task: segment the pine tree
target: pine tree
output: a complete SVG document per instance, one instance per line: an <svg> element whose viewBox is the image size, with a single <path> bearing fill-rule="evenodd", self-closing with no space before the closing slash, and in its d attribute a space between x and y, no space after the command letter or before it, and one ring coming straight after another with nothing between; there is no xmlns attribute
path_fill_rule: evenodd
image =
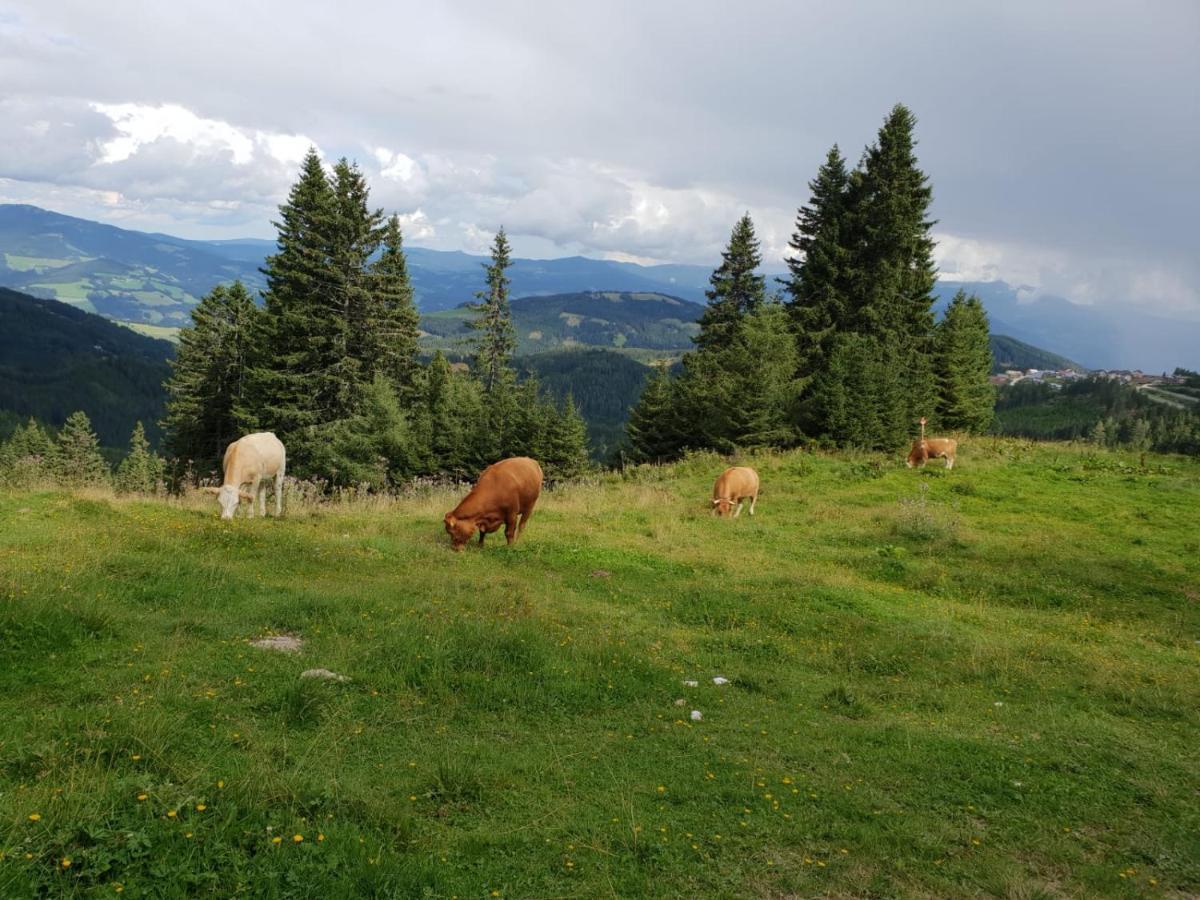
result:
<svg viewBox="0 0 1200 900"><path fill-rule="evenodd" d="M383 490L419 473L423 456L415 431L399 402L395 388L390 379L380 373L369 383L358 387L352 414L318 427L322 440L313 446L311 465L337 487L362 487L376 491Z"/></svg>
<svg viewBox="0 0 1200 900"><path fill-rule="evenodd" d="M1107 426L1103 420L1098 420L1093 427L1089 435L1089 440L1094 444L1100 447L1106 447L1109 439Z"/></svg>
<svg viewBox="0 0 1200 900"><path fill-rule="evenodd" d="M31 417L26 425L18 425L9 439L0 448L0 483L18 487L32 485L43 479L51 477L51 470L54 442L43 426Z"/></svg>
<svg viewBox="0 0 1200 900"><path fill-rule="evenodd" d="M487 289L476 294L481 302L472 306L476 315L470 326L481 333L473 342L475 371L488 395L512 382L511 360L516 347L515 330L512 323L508 294L510 281L506 273L511 264L509 244L503 226L495 236L491 253L491 262L485 265Z"/></svg>
<svg viewBox="0 0 1200 900"><path fill-rule="evenodd" d="M637 462L652 462L659 463L676 459L687 445L680 419L679 397L665 363L658 363L643 389L638 401L631 411L626 427L627 434L630 444L630 457Z"/></svg>
<svg viewBox="0 0 1200 900"><path fill-rule="evenodd" d="M851 177L848 193L850 240L850 296L854 304L847 319L848 329L887 340L901 354L891 362L895 380L890 391L900 398L903 410L894 423L880 423L889 429L924 415L936 414L936 387L933 370L933 289L936 279L931 230L935 222L927 217L933 194L926 175L918 168L915 152L915 117L905 106L896 104L880 130L877 142L865 151L860 171ZM904 434L887 434L887 440L900 440Z"/></svg>
<svg viewBox="0 0 1200 900"><path fill-rule="evenodd" d="M543 460L546 476L552 481L577 478L589 468L586 425L575 404L573 395L568 393L560 409L549 408L551 417L546 437Z"/></svg>
<svg viewBox="0 0 1200 900"><path fill-rule="evenodd" d="M809 183L811 195L808 205L799 210L794 234L789 244L795 255L787 260L790 275L784 282L788 299L786 304L797 340L799 376L806 380L824 370L833 338L847 323L853 277L849 269L852 255L850 244L852 230L849 221L849 175L837 144L830 150L815 179Z"/></svg>
<svg viewBox="0 0 1200 900"><path fill-rule="evenodd" d="M254 409L249 397L250 360L261 332L258 326L260 313L243 284L236 282L229 287L217 286L192 310L192 324L181 330L176 355L172 362L172 373L165 385L168 397L163 421L164 445L175 459L191 461L199 472L207 473L219 468L226 446L246 430Z"/></svg>
<svg viewBox="0 0 1200 900"><path fill-rule="evenodd" d="M937 326L935 336L935 366L939 389L938 422L944 428L981 433L990 426L994 417L995 391L989 380L993 365L987 315L980 300L959 290L947 308L944 318Z"/></svg>
<svg viewBox="0 0 1200 900"><path fill-rule="evenodd" d="M722 263L710 277L710 288L706 293L709 302L699 321L700 333L693 339L701 352L726 347L734 338L745 316L758 310L765 301L765 278L756 272L761 263L761 255L752 220L747 212L735 225L726 249L722 253Z"/></svg>
<svg viewBox="0 0 1200 900"><path fill-rule="evenodd" d="M485 421L479 383L454 371L441 351L436 351L429 366L426 381L420 440L428 449L426 474L444 474L459 478L475 477L488 459L480 441L481 423Z"/></svg>
<svg viewBox="0 0 1200 900"><path fill-rule="evenodd" d="M262 331L252 373L253 404L261 426L277 432L289 449L289 468L301 467L311 442L303 438L303 430L335 417L338 373L329 371L340 362L335 353L348 342L347 325L334 317L334 278L331 271L332 233L337 216L335 195L314 148L303 159L300 175L281 208L277 229L277 252L267 259L263 272L267 280Z"/></svg>
<svg viewBox="0 0 1200 900"><path fill-rule="evenodd" d="M334 165L332 184L334 214L330 223L329 250L330 290L315 299L328 305L324 318L330 327L328 354L322 373L327 380L329 405L323 410L322 420L329 421L352 415L354 401L363 395L363 388L385 367L386 353L378 332L381 321L382 297L375 291L379 281L369 269L369 262L378 250L384 237L383 212L369 209L369 188L359 167L343 158Z"/></svg>
<svg viewBox="0 0 1200 900"><path fill-rule="evenodd" d="M111 473L109 467L99 452L99 441L85 412L77 411L69 416L59 433L57 443L52 454L51 471L59 483L68 486L92 486L108 483Z"/></svg>
<svg viewBox="0 0 1200 900"><path fill-rule="evenodd" d="M119 491L135 493L156 493L163 476L164 467L161 459L152 451L146 438L142 423L138 420L130 438L130 453L120 462L115 475L115 485Z"/></svg>
<svg viewBox="0 0 1200 900"><path fill-rule="evenodd" d="M364 340L375 342L368 356L379 363L374 367L394 382L402 398L412 399L415 392L419 366L418 357L419 315L416 308L403 245L403 237L398 217L394 215L388 220L382 239L383 252L370 269L374 278L372 317Z"/></svg>

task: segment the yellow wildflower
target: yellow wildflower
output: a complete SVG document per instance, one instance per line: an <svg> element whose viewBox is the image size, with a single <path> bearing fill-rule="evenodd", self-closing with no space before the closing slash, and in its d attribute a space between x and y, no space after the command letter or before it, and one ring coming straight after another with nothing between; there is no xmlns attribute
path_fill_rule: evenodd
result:
<svg viewBox="0 0 1200 900"><path fill-rule="evenodd" d="M303 835L297 833L293 837L293 841L296 843L301 843L304 839Z"/></svg>
<svg viewBox="0 0 1200 900"><path fill-rule="evenodd" d="M38 822L41 818L40 813L34 812L28 816L29 821L34 822Z"/></svg>

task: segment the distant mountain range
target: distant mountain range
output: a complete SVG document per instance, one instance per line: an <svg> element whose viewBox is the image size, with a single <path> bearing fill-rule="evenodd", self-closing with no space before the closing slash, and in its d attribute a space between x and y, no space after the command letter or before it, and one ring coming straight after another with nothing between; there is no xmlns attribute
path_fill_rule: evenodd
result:
<svg viewBox="0 0 1200 900"><path fill-rule="evenodd" d="M126 230L23 205L0 205L0 284L38 296L53 298L132 326L154 336L170 336L189 320L190 308L215 284L239 278L256 291L265 287L259 268L275 243L259 239L199 241ZM992 331L1076 360L1090 368L1139 368L1155 372L1181 365L1200 369L1200 323L1149 316L1131 308L1089 308L1051 297L1027 303L1016 288L1003 282L957 284L942 282L936 288L940 310L959 287L979 295L991 317ZM645 294L702 304L711 269L692 265L648 266L578 257L547 260L516 259L510 272L512 296ZM420 308L426 313L449 310L446 323L431 317L427 330L437 338L448 338L462 312L453 311L483 286L483 256L408 247L409 266ZM524 350L553 348L545 328L541 344L525 335ZM623 327L614 326L604 333L615 339ZM562 342L589 343L567 333Z"/></svg>

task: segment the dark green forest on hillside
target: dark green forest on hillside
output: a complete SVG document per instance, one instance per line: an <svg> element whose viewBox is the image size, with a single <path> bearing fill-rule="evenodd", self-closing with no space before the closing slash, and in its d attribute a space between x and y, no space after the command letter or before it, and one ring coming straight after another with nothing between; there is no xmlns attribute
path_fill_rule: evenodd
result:
<svg viewBox="0 0 1200 900"><path fill-rule="evenodd" d="M517 358L517 365L523 376L532 375L549 394L561 403L571 396L586 424L591 456L595 461L610 461L625 442L625 426L629 411L637 401L652 369L621 354L594 348L561 351Z"/></svg>
<svg viewBox="0 0 1200 900"><path fill-rule="evenodd" d="M998 396L994 429L997 434L1029 437L1046 440L1086 439L1101 446L1193 454L1200 454L1200 407L1194 409L1185 399L1176 402L1152 388L1141 389L1111 378L1093 377L1069 383L1059 388L1047 384L1024 381L1002 388Z"/></svg>
<svg viewBox="0 0 1200 900"><path fill-rule="evenodd" d="M169 361L174 351L172 344L142 336L114 323L54 301L37 299L0 287L0 407L18 421L31 417L55 427L61 426L72 412L86 408L103 446L124 448L137 420L144 423L153 442L159 438L158 422L163 415L165 395L161 386L170 372Z"/></svg>

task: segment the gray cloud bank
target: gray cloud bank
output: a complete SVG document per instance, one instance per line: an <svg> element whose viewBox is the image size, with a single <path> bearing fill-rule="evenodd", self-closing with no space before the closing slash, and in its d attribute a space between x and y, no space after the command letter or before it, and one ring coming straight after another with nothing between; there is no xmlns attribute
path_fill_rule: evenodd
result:
<svg viewBox="0 0 1200 900"><path fill-rule="evenodd" d="M0 2L0 201L29 202L122 225L199 237L271 236L270 220L310 142L328 158L355 157L369 174L376 203L404 214L410 241L430 247L481 250L500 223L510 228L519 254L547 256L578 253L619 258L711 263L743 209L754 214L769 258L781 258L807 183L831 143L855 159L894 101L903 101L918 113L921 163L933 178L941 270L950 279L997 278L1083 303L1134 304L1180 317L1200 318L1200 256L1193 214L1200 197L1200 7L1191 0L1135 5L1099 2L1013 3L866 4L663 2L485 4L345 3L317 8L291 3Z"/></svg>

